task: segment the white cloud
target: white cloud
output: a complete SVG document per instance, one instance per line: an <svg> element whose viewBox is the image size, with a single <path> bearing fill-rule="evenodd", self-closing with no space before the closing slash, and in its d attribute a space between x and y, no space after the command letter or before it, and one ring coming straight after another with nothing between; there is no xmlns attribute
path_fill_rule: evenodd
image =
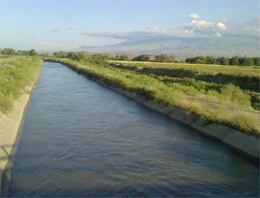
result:
<svg viewBox="0 0 260 198"><path fill-rule="evenodd" d="M221 30L225 30L226 28L225 24L221 23L223 22L216 23L212 22L208 22L204 20L193 20L188 23L182 24L181 28L185 30L193 33L210 34L214 34L219 31Z"/></svg>
<svg viewBox="0 0 260 198"><path fill-rule="evenodd" d="M151 28L143 30L132 31L126 32L114 32L110 31L94 32L82 32L80 33L81 35L97 37L106 37L119 39L134 40L154 39L161 39L179 37L191 37L192 35L192 33L188 32L183 31L185 30L172 30L168 31L164 30L159 30L159 28L157 27L155 28Z"/></svg>
<svg viewBox="0 0 260 198"><path fill-rule="evenodd" d="M226 27L223 23L220 22L216 24L217 27L223 30L227 28Z"/></svg>
<svg viewBox="0 0 260 198"><path fill-rule="evenodd" d="M225 22L228 21L228 18L224 17L220 19L222 20L221 21Z"/></svg>
<svg viewBox="0 0 260 198"><path fill-rule="evenodd" d="M50 45L46 43L41 41L35 42L30 42L22 41L18 41L17 43L25 45L40 45L49 47Z"/></svg>
<svg viewBox="0 0 260 198"><path fill-rule="evenodd" d="M222 37L222 36L218 31L216 34L217 37Z"/></svg>
<svg viewBox="0 0 260 198"><path fill-rule="evenodd" d="M73 27L69 27L66 29L71 30L77 30L79 28Z"/></svg>
<svg viewBox="0 0 260 198"><path fill-rule="evenodd" d="M226 18L222 18L222 22L213 22L204 20L199 17L199 19L193 19L190 22L179 25L179 28L171 28L167 30L160 30L157 26L153 26L147 29L142 30L119 32L108 31L88 32L82 32L78 34L94 37L100 37L98 38L104 37L118 39L123 39L129 41L151 39L162 39L181 38L190 37L188 38L209 37L223 37L226 35L236 35L255 36L259 36L260 30L259 26L260 22L260 17L256 17L255 19L248 21L236 21ZM198 18L198 15L191 14L190 16L194 18L195 16Z"/></svg>
<svg viewBox="0 0 260 198"><path fill-rule="evenodd" d="M149 28L152 30L158 30L160 29L156 26L153 26Z"/></svg>
<svg viewBox="0 0 260 198"><path fill-rule="evenodd" d="M50 45L46 43L42 42L37 42L36 44L45 46L49 47Z"/></svg>
<svg viewBox="0 0 260 198"><path fill-rule="evenodd" d="M260 9L260 6L247 6L245 7L244 8L244 9L253 10L255 10Z"/></svg>
<svg viewBox="0 0 260 198"><path fill-rule="evenodd" d="M201 17L195 13L193 13L189 15L189 18L194 19L201 19Z"/></svg>
<svg viewBox="0 0 260 198"><path fill-rule="evenodd" d="M62 31L58 29L52 29L49 31L54 32L61 33Z"/></svg>
<svg viewBox="0 0 260 198"><path fill-rule="evenodd" d="M78 33L86 36L99 37L101 38L104 37L119 39L133 40L154 39L163 39L167 38L186 37L222 37L221 33L220 32L226 29L226 27L224 23L220 22L216 23L203 20L202 20L200 16L194 13L194 14L189 15L191 16L189 17L194 19L188 23L182 24L181 23L180 28L176 29L164 30L160 30L157 26L153 26L147 29L143 30L132 31L118 32L109 31L89 32L84 32Z"/></svg>

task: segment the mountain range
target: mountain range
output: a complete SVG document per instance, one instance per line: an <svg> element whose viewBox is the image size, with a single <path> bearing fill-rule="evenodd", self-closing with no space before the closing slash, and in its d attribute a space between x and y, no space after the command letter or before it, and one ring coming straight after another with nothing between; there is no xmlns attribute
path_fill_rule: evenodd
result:
<svg viewBox="0 0 260 198"><path fill-rule="evenodd" d="M260 45L259 44L259 38L255 37L227 35L223 37L207 38L178 38L150 40L134 40L121 43L116 45L102 46L97 47L89 46L81 46L76 50L85 50L90 52L103 53L115 53L138 54L148 54L152 55L164 53L167 54L172 54L179 56L203 56L212 55L216 57L230 57L238 55L241 56L255 57L259 56Z"/></svg>

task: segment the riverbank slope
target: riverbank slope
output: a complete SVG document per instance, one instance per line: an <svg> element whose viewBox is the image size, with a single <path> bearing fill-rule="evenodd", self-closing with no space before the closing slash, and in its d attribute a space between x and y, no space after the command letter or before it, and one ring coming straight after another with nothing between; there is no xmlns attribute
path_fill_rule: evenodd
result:
<svg viewBox="0 0 260 198"><path fill-rule="evenodd" d="M28 62L31 70L32 66L33 68L29 74L30 80L26 78L26 82L23 83L24 87L19 92L19 97L12 102L13 97L8 100L12 105L11 108L5 108L2 103L0 108L6 110L6 112L0 112L0 177L1 175L0 182L0 189L4 189L2 187L6 181L10 180L10 170L13 164L13 157L15 153L19 137L19 129L22 122L25 109L29 101L30 95L32 90L35 86L38 79L40 75L42 60L38 58L37 62ZM6 76L8 72L1 72L1 77ZM9 63L8 65L0 65L0 67L10 67ZM8 82L8 79L6 82L8 85L15 82ZM19 63L23 64L22 58ZM13 62L14 69L16 62ZM2 93L2 98L6 96ZM15 75L11 77L14 77L11 79L15 79ZM34 64L30 66L30 63Z"/></svg>

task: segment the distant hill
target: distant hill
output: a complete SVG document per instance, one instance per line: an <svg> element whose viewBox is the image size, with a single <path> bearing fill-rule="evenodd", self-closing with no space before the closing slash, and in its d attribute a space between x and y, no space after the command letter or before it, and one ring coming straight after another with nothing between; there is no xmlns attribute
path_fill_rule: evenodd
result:
<svg viewBox="0 0 260 198"><path fill-rule="evenodd" d="M141 40L126 42L116 45L95 47L89 46L82 46L78 49L84 50L85 49L90 52L107 53L117 53L140 54L159 54L164 53L169 54L173 53L174 55L181 56L204 56L208 55L229 57L237 55L243 56L245 55L251 57L259 56L259 39L255 37L231 36L227 36L219 38L178 38L174 39L152 40Z"/></svg>

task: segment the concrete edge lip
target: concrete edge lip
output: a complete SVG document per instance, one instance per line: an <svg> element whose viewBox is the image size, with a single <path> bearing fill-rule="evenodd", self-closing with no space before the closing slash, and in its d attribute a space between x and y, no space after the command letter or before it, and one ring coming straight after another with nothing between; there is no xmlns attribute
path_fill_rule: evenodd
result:
<svg viewBox="0 0 260 198"><path fill-rule="evenodd" d="M260 139L256 137L246 134L230 127L218 124L212 124L204 126L196 119L186 114L185 111L176 107L168 107L164 104L156 102L157 101L148 100L143 96L130 91L115 87L109 86L100 81L96 79L91 79L110 89L114 91L122 94L140 103L146 107L153 110L161 113L189 127L202 134L204 134L210 137L220 141L232 148L237 152L252 160L257 163L259 163L259 151ZM57 62L67 66L73 70L77 72L77 70L68 64L69 63L64 64L60 61L49 61L52 62ZM85 73L79 72L84 76L89 77Z"/></svg>

